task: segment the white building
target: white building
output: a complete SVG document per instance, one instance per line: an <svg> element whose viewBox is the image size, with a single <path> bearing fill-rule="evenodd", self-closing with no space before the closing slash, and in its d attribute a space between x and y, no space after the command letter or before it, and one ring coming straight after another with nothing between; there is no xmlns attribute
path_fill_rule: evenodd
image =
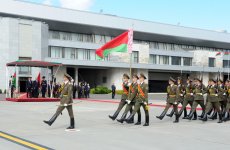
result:
<svg viewBox="0 0 230 150"><path fill-rule="evenodd" d="M150 92L164 92L169 76L177 77L181 75L185 78L188 76L199 76L204 69L204 82L206 83L208 79L215 77L218 71L222 72L222 78L227 79L229 70L229 59L227 55L216 56L216 52L223 52L230 49L230 34L219 32L185 27L158 23L125 18L110 15L94 13L54 7L24 2L2 0L0 7L0 68L1 74L0 89L4 90L6 85L5 70L6 63L18 60L41 60L53 62L59 62L64 64L57 75L57 81L61 82L64 72L69 73L77 81L85 81L90 83L92 87L99 85L110 87L114 82L119 90L121 87L121 78L123 73L129 73L129 55L124 53L115 53L110 55L102 61L95 60L95 50L116 36L127 30L134 24L134 47L132 64L133 72L138 73L142 72L146 74L148 78ZM35 79L39 72L46 76L50 79L51 73L46 73L43 69L22 67L17 70L18 74L17 78L22 91L25 87L25 80L31 76ZM10 74L14 73L15 69L11 67ZM57 68L53 68L53 73L56 69Z"/></svg>

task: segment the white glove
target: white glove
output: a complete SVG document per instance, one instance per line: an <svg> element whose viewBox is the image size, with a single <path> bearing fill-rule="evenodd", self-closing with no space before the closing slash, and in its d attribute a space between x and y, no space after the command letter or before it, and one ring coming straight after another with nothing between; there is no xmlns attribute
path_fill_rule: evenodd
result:
<svg viewBox="0 0 230 150"><path fill-rule="evenodd" d="M127 104L130 104L132 102L130 100L126 100Z"/></svg>
<svg viewBox="0 0 230 150"><path fill-rule="evenodd" d="M64 104L65 107L69 105L65 104Z"/></svg>
<svg viewBox="0 0 230 150"><path fill-rule="evenodd" d="M215 96L218 96L218 94L215 94Z"/></svg>
<svg viewBox="0 0 230 150"><path fill-rule="evenodd" d="M144 105L147 105L147 102L144 102Z"/></svg>
<svg viewBox="0 0 230 150"><path fill-rule="evenodd" d="M180 96L183 96L183 94L180 94Z"/></svg>
<svg viewBox="0 0 230 150"><path fill-rule="evenodd" d="M226 95L226 93L222 94L225 95Z"/></svg>
<svg viewBox="0 0 230 150"><path fill-rule="evenodd" d="M193 93L190 93L191 96L193 96Z"/></svg>

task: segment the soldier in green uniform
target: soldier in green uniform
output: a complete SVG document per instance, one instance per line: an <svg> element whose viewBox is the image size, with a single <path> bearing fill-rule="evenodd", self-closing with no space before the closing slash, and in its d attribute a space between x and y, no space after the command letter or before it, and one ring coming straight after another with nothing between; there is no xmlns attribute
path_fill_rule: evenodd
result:
<svg viewBox="0 0 230 150"><path fill-rule="evenodd" d="M222 116L224 116L225 109L227 104L227 96L226 92L227 92L226 88L227 88L223 83L223 81L219 79L218 82L218 96L221 109L222 113Z"/></svg>
<svg viewBox="0 0 230 150"><path fill-rule="evenodd" d="M62 112L65 108L67 109L69 114L70 120L70 126L66 129L74 129L75 127L74 116L72 106L73 101L72 98L72 84L70 82L72 78L71 76L66 73L64 75L64 82L62 86L61 85L60 93L61 91L60 100L60 104L56 111L56 112L53 116L49 121L44 121L44 123L48 124L50 127L53 123Z"/></svg>
<svg viewBox="0 0 230 150"><path fill-rule="evenodd" d="M185 90L185 86L182 84L183 82L181 77L178 77L177 82L177 94L176 98L177 96L178 105L181 104L183 105L184 97ZM174 109L173 108L170 114L167 114L167 116L172 117L174 113ZM187 115L187 111L185 107L184 109L184 117L188 116Z"/></svg>
<svg viewBox="0 0 230 150"><path fill-rule="evenodd" d="M177 102L178 104L176 96L177 92L177 86L175 84L176 80L171 77L169 79L169 84L167 88L167 100L166 105L164 110L160 116L157 116L155 117L161 120L162 120L170 107L173 106L174 111L175 113L175 117L176 115L174 123L180 122L179 121L179 116L177 106Z"/></svg>
<svg viewBox="0 0 230 150"><path fill-rule="evenodd" d="M218 88L215 84L215 81L213 80L212 79L211 84L212 86L210 87L209 92L210 94L207 106L205 110L205 114L204 114L203 118L202 118L199 120L206 121L207 121L207 114L210 110L210 109L214 108L218 113L219 115L219 119L218 123L222 123L222 114L220 108L218 97Z"/></svg>
<svg viewBox="0 0 230 150"><path fill-rule="evenodd" d="M134 110L130 116L126 119L126 122L130 122L134 116L136 112L140 112L140 107L142 106L143 109L145 113L145 124L142 126L149 126L149 115L148 98L148 83L147 85L144 81L146 78L144 74L142 72L139 77L140 84L138 84L138 91L136 100L134 108Z"/></svg>
<svg viewBox="0 0 230 150"><path fill-rule="evenodd" d="M205 109L207 106L210 95L209 90L211 86L211 78L208 82L208 84L206 88L207 90L206 102L205 103ZM211 114L214 109L211 109L208 113L208 115L212 115ZM214 116L213 114L211 117L208 118L212 119L215 118L215 115L213 112ZM204 113L203 111L201 116L198 117L203 118ZM217 117L217 116L216 115L216 117Z"/></svg>
<svg viewBox="0 0 230 150"><path fill-rule="evenodd" d="M136 97L138 92L138 84L137 82L139 78L135 73L132 78L133 81L131 85L130 86L130 93L126 101L127 103L125 110L120 119L117 119L118 122L123 123L125 121L127 114L134 105L136 101ZM138 120L136 124L134 125L136 125L140 124L141 120L141 115L139 110L138 115ZM129 123L133 123L133 120L129 122Z"/></svg>
<svg viewBox="0 0 230 150"><path fill-rule="evenodd" d="M185 87L185 93L183 102L181 110L179 112L179 116L181 116L183 112L184 109L186 109L186 107L188 104L192 107L194 99L193 93L194 87L192 84L192 80L191 80L188 78L186 82L187 84ZM197 120L197 114L195 110L193 120ZM181 119L185 119L186 118L185 114L184 117Z"/></svg>
<svg viewBox="0 0 230 150"><path fill-rule="evenodd" d="M226 82L227 97L227 102L225 110L225 115L223 119L223 121L228 121L229 120L230 112L230 83L228 79Z"/></svg>
<svg viewBox="0 0 230 150"><path fill-rule="evenodd" d="M123 77L123 83L122 85L123 89L123 93L121 97L121 100L117 109L113 115L111 115L113 116L109 115L109 118L112 118L110 119L115 120L124 106L128 103L127 102L126 100L128 99L129 89L129 84L128 80L131 78L126 74L124 74ZM130 109L130 113L132 113L132 106Z"/></svg>
<svg viewBox="0 0 230 150"><path fill-rule="evenodd" d="M203 96L206 92L206 87L203 85L201 80L197 78L195 78L194 81L195 81L195 85L193 93L194 93L194 101L192 107L192 108L189 114L185 119L187 119L191 120L193 116L193 115L195 112L198 105L200 105L202 109L203 112L202 113L205 111L204 98Z"/></svg>

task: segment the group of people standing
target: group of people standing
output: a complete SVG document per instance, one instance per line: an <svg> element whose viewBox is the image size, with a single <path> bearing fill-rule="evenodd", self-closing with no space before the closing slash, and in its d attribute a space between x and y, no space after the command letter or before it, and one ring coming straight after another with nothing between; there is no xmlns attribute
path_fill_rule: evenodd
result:
<svg viewBox="0 0 230 150"><path fill-rule="evenodd" d="M78 94L78 98L89 98L90 96L90 87L89 83L85 82L79 82L79 84L78 85L74 83L73 86L73 98L77 97L76 96L76 91Z"/></svg>
<svg viewBox="0 0 230 150"><path fill-rule="evenodd" d="M192 80L188 78L185 85L181 77L178 77L177 80L171 77L170 77L168 82L169 84L167 87L167 94L166 105L164 110L160 116L155 117L162 120L171 106L173 108L170 114L167 114L167 116L171 117L175 114L175 119L174 123L178 123L180 117L184 112L184 117L181 119L195 120L199 117L200 120L205 121L209 119L215 120L219 115L219 123L230 120L230 80L228 80L224 83L222 80L218 79L219 80L210 79L207 86L204 85L201 79L196 78ZM147 78L142 73L138 77L135 73L132 77L132 83L129 83L129 76L126 74L123 75L123 93L121 97L121 100L117 109L113 115L109 115L109 119L115 120L119 114L122 108L126 105L125 110L120 119L117 119L118 122L123 123L124 121L128 123L134 123L134 116L137 112L138 116L138 120L134 125L141 125L141 116L140 107L143 107L145 114L145 122L144 126L149 126L149 118L148 95L148 85L143 81ZM201 105L202 112L200 116L197 116L197 105ZM191 109L189 114L187 114L187 105L190 105ZM182 105L180 110L178 110L178 106L180 104ZM126 117L129 111L130 115L127 119ZM207 95L205 100L204 94Z"/></svg>
<svg viewBox="0 0 230 150"><path fill-rule="evenodd" d="M39 92L41 89L42 97L44 98L47 91L47 88L48 84L46 80L45 81L45 76L43 76L42 79L41 83L37 80L32 81L32 79L33 78L29 77L27 82L26 83L26 87L27 97L30 98L37 98L39 97L39 93L41 92Z"/></svg>

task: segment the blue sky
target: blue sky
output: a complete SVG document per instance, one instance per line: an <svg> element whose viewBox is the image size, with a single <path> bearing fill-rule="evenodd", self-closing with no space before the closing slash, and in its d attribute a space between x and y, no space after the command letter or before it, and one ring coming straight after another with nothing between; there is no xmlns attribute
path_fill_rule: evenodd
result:
<svg viewBox="0 0 230 150"><path fill-rule="evenodd" d="M150 21L177 25L179 22L181 26L183 26L206 29L213 30L227 30L230 34L230 0L24 0L39 3L43 3L60 7L68 7L74 9L80 9L89 11L94 12L100 12L102 9L104 14L111 14L119 16Z"/></svg>

